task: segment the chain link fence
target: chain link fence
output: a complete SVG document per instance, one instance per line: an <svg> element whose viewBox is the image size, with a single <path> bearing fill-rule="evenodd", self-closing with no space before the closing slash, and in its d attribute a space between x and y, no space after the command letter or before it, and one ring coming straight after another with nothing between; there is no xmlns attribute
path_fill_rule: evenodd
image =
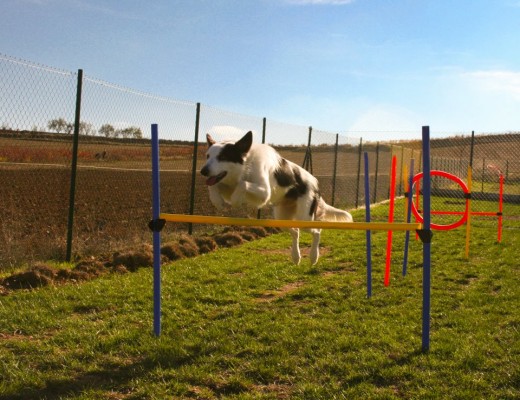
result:
<svg viewBox="0 0 520 400"><path fill-rule="evenodd" d="M407 184L402 178L411 160L415 159L415 173L420 170L420 141L365 142L360 138L230 112L209 106L160 97L122 87L78 73L64 71L0 55L0 268L36 260L77 258L101 253L152 241L146 224L151 219L151 173L150 124L158 123L161 142L161 201L164 212L216 215L216 211L209 201L204 180L198 172L204 163L207 131L217 140L237 139L251 129L256 143L264 142L273 146L286 158L308 169L319 179L322 195L329 204L348 209L364 205L363 153L368 152L370 164L371 203L377 203L389 198L391 158L397 156L397 195L404 196ZM432 168L445 170L466 180L469 165L473 166L474 209L493 209L498 203L500 173L504 178L504 216L519 218L520 166L516 156L520 151L520 135L515 133L502 134L453 136L432 140ZM435 178L432 186L437 190L439 204L432 202L432 207L460 207L463 195L451 193L453 182ZM203 226L193 227L169 224L165 235L192 229L211 229ZM256 210L233 210L234 215L256 216ZM264 210L261 215L268 217L270 210Z"/></svg>

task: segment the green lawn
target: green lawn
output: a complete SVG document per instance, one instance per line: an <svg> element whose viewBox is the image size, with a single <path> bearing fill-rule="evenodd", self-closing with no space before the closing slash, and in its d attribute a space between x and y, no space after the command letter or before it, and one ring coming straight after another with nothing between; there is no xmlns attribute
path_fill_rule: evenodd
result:
<svg viewBox="0 0 520 400"><path fill-rule="evenodd" d="M0 298L0 399L168 399L173 398L220 399L390 399L395 398L520 399L520 271L517 252L520 247L520 221L507 220L501 245L496 243L495 221L483 222L472 233L471 259L464 260L464 229L435 233L432 244L432 295L431 352L421 353L422 251L421 242L411 241L409 274L404 278L400 275L404 233L394 233L394 253L390 288L383 285L386 232L373 233L374 297L366 299L365 232L324 231L322 237L322 257L316 267L310 267L307 255L298 267L290 264L290 236L285 233L189 259L182 260L163 267L163 332L158 339L152 335L152 269L143 269L124 275L112 274L90 282L16 292ZM384 218L386 207L373 209L375 218ZM310 244L310 236L303 235L304 247ZM362 220L362 214L357 212L354 219Z"/></svg>

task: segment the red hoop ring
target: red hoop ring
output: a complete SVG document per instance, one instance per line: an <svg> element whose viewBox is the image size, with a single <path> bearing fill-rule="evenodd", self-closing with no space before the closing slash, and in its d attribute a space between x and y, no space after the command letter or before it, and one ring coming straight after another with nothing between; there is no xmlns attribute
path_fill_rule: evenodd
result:
<svg viewBox="0 0 520 400"><path fill-rule="evenodd" d="M457 221L451 224L445 225L436 224L432 222L431 227L432 229L441 230L449 230L454 229L460 226L466 222L468 217L469 209L469 199L466 195L465 211L460 220ZM468 188L464 182L458 177L452 174L448 173L444 171L436 170L431 170L430 173L431 176L440 176L451 180L457 183L462 189L465 194L469 194ZM418 211L414 202L412 202L412 210L417 220L421 223L423 223L423 218ZM413 180L412 187L421 179L422 179L424 174L425 173L421 172L414 176ZM410 194L412 191L410 188Z"/></svg>

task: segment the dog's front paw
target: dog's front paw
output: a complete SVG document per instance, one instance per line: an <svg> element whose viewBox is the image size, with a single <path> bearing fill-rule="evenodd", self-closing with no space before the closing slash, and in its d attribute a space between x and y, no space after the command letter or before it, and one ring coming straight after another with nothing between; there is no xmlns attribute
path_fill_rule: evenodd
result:
<svg viewBox="0 0 520 400"><path fill-rule="evenodd" d="M237 186L230 198L230 202L233 207L239 207L245 204L246 202L246 182L242 181L237 185Z"/></svg>
<svg viewBox="0 0 520 400"><path fill-rule="evenodd" d="M222 211L228 208L229 208L229 204L222 200L223 201L215 202L213 204L217 210Z"/></svg>
<svg viewBox="0 0 520 400"><path fill-rule="evenodd" d="M221 210L225 209L228 204L217 189L213 185L209 190L209 197L211 202L214 206L216 209Z"/></svg>

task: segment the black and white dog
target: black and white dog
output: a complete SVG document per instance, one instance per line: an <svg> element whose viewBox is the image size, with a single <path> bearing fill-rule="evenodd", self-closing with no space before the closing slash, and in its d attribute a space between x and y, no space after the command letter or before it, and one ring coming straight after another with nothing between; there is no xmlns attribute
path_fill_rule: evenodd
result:
<svg viewBox="0 0 520 400"><path fill-rule="evenodd" d="M200 173L205 176L211 202L220 210L229 204L233 207L245 205L255 207L259 209L267 205L273 206L274 218L289 220L316 220L352 222L352 216L347 212L328 205L320 196L317 179L303 168L285 159L273 148L267 145L253 143L252 132L249 132L236 142L215 142L209 133L207 136L208 149L206 154L207 160ZM317 263L319 256L320 229L311 229L312 239L310 258L312 266ZM301 258L299 246L299 229L291 228L290 231L293 239L292 248L292 259L297 265Z"/></svg>

